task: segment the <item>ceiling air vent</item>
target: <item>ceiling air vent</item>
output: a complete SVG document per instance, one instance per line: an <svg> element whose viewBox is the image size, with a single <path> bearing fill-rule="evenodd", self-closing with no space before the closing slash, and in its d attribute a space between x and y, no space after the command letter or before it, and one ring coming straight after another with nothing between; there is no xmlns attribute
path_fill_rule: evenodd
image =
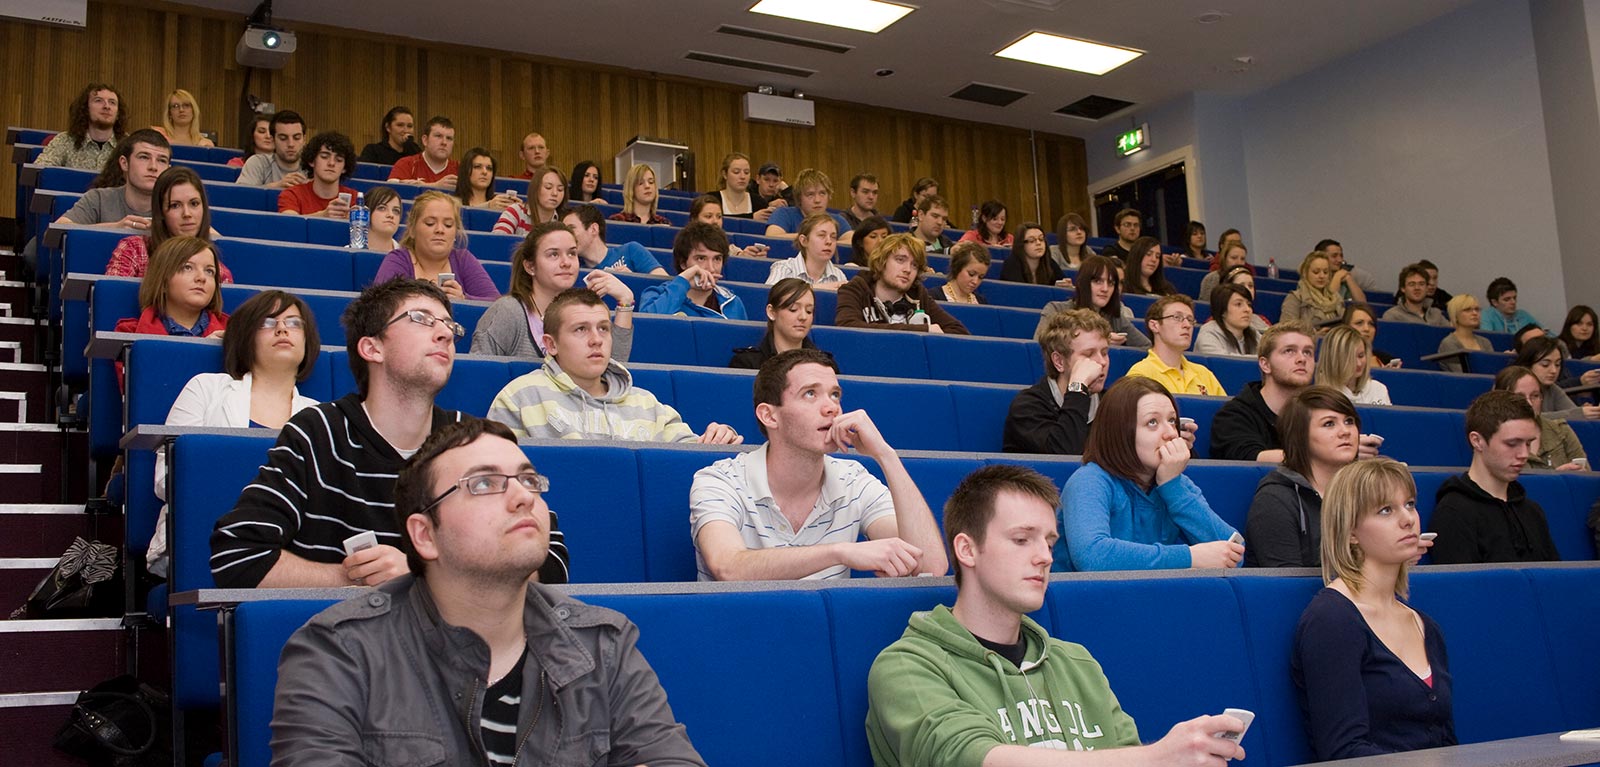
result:
<svg viewBox="0 0 1600 767"><path fill-rule="evenodd" d="M1088 120L1099 120L1134 105L1134 102L1096 95L1091 95L1067 105L1055 111L1056 114Z"/></svg>
<svg viewBox="0 0 1600 767"><path fill-rule="evenodd" d="M816 74L816 70L759 61L697 51L691 51L685 54L684 58L689 60L769 73L806 78Z"/></svg>
<svg viewBox="0 0 1600 767"><path fill-rule="evenodd" d="M951 98L959 99L999 107L1004 107L1009 105L1029 94L1024 92L1001 87L973 82L951 94Z"/></svg>
<svg viewBox="0 0 1600 767"><path fill-rule="evenodd" d="M802 47L838 54L843 54L853 50L854 46L845 45L824 41L798 37L767 31L730 25L721 25L715 31L720 34Z"/></svg>

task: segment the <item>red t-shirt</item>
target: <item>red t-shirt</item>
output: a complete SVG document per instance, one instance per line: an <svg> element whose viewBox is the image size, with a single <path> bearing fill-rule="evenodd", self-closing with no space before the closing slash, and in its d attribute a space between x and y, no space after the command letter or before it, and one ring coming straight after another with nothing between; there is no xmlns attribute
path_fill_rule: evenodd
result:
<svg viewBox="0 0 1600 767"><path fill-rule="evenodd" d="M313 215L323 212L337 196L324 199L315 194L312 181L284 189L280 194L278 202L278 211L296 213L303 215ZM349 187L339 186L338 193L348 193L353 206L358 191Z"/></svg>
<svg viewBox="0 0 1600 767"><path fill-rule="evenodd" d="M448 162L444 170L439 173L433 173L424 159L423 153L400 158L393 166L387 179L392 180L418 180L427 184L434 184L444 177L457 174L459 165L458 161L453 159Z"/></svg>

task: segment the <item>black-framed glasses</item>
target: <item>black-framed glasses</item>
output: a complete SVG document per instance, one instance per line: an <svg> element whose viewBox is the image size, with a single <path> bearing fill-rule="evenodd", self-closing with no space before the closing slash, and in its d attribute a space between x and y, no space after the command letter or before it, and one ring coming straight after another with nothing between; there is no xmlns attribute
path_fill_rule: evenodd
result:
<svg viewBox="0 0 1600 767"><path fill-rule="evenodd" d="M429 327L442 322L447 329L457 338L464 337L466 330L464 326L450 319L437 317L426 311L418 309L412 309L404 312L389 321L386 326L392 325L404 319L408 319L412 322Z"/></svg>
<svg viewBox="0 0 1600 767"><path fill-rule="evenodd" d="M550 485L548 478L531 470L514 474L484 473L469 475L458 479L453 486L433 499L421 512L425 513L436 507L452 494L463 488L471 495L476 496L504 494L513 479L526 490L539 494L548 492Z"/></svg>

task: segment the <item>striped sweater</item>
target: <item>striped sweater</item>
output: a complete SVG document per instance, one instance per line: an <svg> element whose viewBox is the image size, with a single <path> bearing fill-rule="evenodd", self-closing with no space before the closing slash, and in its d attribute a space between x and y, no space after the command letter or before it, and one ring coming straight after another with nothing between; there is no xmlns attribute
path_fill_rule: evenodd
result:
<svg viewBox="0 0 1600 767"><path fill-rule="evenodd" d="M514 379L494 399L487 416L508 426L519 438L598 439L655 442L690 442L699 438L673 408L660 402L651 392L632 387L631 373L613 358L603 375L608 388L604 395L597 398L577 386L552 357L547 357L539 369Z"/></svg>
<svg viewBox="0 0 1600 767"><path fill-rule="evenodd" d="M394 485L405 459L374 429L357 394L351 393L337 400L301 410L286 423L254 481L243 489L233 510L217 521L211 537L211 568L216 585L223 588L254 588L267 575L284 549L315 563L336 564L344 561L343 541L356 533L372 530L382 544L399 547L402 531L394 512ZM544 583L567 583L567 551L553 511L551 515L551 553L539 574ZM464 414L434 407L432 429L461 420Z"/></svg>

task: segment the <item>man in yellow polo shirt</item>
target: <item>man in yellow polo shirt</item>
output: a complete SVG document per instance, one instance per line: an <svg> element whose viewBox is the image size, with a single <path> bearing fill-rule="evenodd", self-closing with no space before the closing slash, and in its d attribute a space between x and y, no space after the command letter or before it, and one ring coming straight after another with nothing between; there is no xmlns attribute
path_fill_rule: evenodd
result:
<svg viewBox="0 0 1600 767"><path fill-rule="evenodd" d="M1215 376L1205 366L1186 360L1184 353L1189 347L1196 322L1193 300L1183 294L1160 297L1148 310L1146 320L1153 344L1147 356L1129 369L1128 375L1145 377L1157 381L1173 394L1193 394L1209 396L1228 396Z"/></svg>

